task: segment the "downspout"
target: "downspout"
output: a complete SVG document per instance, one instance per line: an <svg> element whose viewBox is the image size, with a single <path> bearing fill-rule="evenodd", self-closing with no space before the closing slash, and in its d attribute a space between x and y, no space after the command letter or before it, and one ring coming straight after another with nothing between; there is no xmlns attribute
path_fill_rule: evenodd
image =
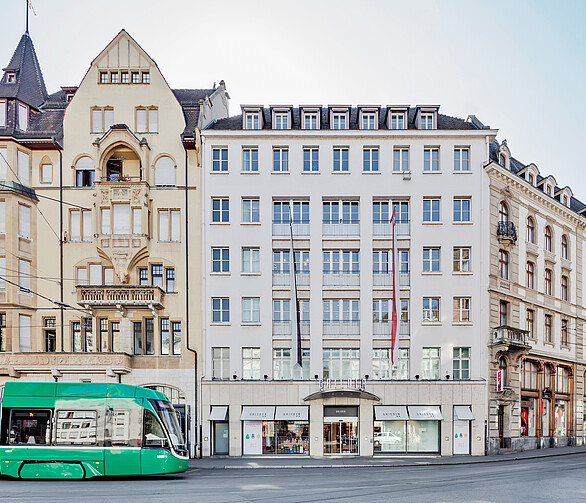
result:
<svg viewBox="0 0 586 503"><path fill-rule="evenodd" d="M60 265L59 272L60 276L59 280L60 286L60 328L61 352L64 352L64 305L63 266L64 261L63 252L63 231L64 233L63 224L63 163L62 150L60 146L53 136L52 140L53 144L57 149L59 153L59 198L60 230L59 244L60 260Z"/></svg>

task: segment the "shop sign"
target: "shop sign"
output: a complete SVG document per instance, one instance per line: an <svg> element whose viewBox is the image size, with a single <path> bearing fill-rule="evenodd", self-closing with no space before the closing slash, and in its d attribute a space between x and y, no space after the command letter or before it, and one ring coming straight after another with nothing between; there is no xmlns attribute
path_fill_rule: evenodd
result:
<svg viewBox="0 0 586 503"><path fill-rule="evenodd" d="M496 388L496 392L500 392L504 391L504 371L505 370L501 369L497 371L496 379L497 377Z"/></svg>
<svg viewBox="0 0 586 503"><path fill-rule="evenodd" d="M366 379L320 379L319 383L320 391L332 389L346 389L365 390L366 384Z"/></svg>
<svg viewBox="0 0 586 503"><path fill-rule="evenodd" d="M522 407L533 407L533 402L531 401L522 401L521 404Z"/></svg>

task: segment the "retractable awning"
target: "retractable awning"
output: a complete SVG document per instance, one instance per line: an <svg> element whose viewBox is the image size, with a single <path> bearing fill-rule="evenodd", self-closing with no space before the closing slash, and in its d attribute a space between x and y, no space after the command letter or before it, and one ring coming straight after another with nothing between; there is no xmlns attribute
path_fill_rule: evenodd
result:
<svg viewBox="0 0 586 503"><path fill-rule="evenodd" d="M410 420L444 420L440 410L439 406L408 406L409 416Z"/></svg>
<svg viewBox="0 0 586 503"><path fill-rule="evenodd" d="M248 420L253 421L272 420L274 419L275 407L273 406L243 406L241 416L241 421Z"/></svg>
<svg viewBox="0 0 586 503"><path fill-rule="evenodd" d="M274 420L297 421L308 421L309 410L309 406L278 406L277 405Z"/></svg>
<svg viewBox="0 0 586 503"><path fill-rule="evenodd" d="M212 406L212 409L210 413L209 420L212 421L226 421L227 419L228 410L228 406Z"/></svg>
<svg viewBox="0 0 586 503"><path fill-rule="evenodd" d="M408 420L407 407L405 406L374 406L375 420Z"/></svg>
<svg viewBox="0 0 586 503"><path fill-rule="evenodd" d="M454 406L454 419L458 420L467 421L472 421L475 419L470 407L471 406Z"/></svg>

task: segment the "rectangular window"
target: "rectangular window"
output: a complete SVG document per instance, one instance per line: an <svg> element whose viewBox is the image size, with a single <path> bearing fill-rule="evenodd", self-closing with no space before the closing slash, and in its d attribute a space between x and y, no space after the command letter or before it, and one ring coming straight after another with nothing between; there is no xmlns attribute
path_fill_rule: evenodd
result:
<svg viewBox="0 0 586 503"><path fill-rule="evenodd" d="M369 112L371 113L362 113L362 129L365 130L372 130L377 129L377 125L376 120L377 114L375 113Z"/></svg>
<svg viewBox="0 0 586 503"><path fill-rule="evenodd" d="M278 113L274 113L274 129L279 130L285 130L290 128L288 126L289 122L289 114L285 112L286 113L280 112L276 112Z"/></svg>
<svg viewBox="0 0 586 503"><path fill-rule="evenodd" d="M553 343L553 319L552 315L546 314L544 318L545 318L544 337L544 342Z"/></svg>
<svg viewBox="0 0 586 503"><path fill-rule="evenodd" d="M7 275L6 274L6 258L7 257L4 256L0 257L0 290L5 290L6 288L6 283L5 279Z"/></svg>
<svg viewBox="0 0 586 503"><path fill-rule="evenodd" d="M470 379L470 348L455 347L453 350L453 379L456 380L460 379L465 380Z"/></svg>
<svg viewBox="0 0 586 503"><path fill-rule="evenodd" d="M335 113L333 114L332 125L332 129L337 130L343 130L347 129L346 124L346 113L344 112L342 113Z"/></svg>
<svg viewBox="0 0 586 503"><path fill-rule="evenodd" d="M315 172L319 171L319 148L303 148L303 172Z"/></svg>
<svg viewBox="0 0 586 503"><path fill-rule="evenodd" d="M423 272L440 272L440 248L423 248Z"/></svg>
<svg viewBox="0 0 586 503"><path fill-rule="evenodd" d="M454 150L454 171L461 172L470 171L469 158L469 148L457 147Z"/></svg>
<svg viewBox="0 0 586 503"><path fill-rule="evenodd" d="M423 199L423 222L440 222L440 207L441 199Z"/></svg>
<svg viewBox="0 0 586 503"><path fill-rule="evenodd" d="M160 318L160 326L161 348L161 355L169 355L170 349L170 323L168 318Z"/></svg>
<svg viewBox="0 0 586 503"><path fill-rule="evenodd" d="M420 117L420 129L425 130L427 130L434 129L433 124L434 114L430 113L422 113Z"/></svg>
<svg viewBox="0 0 586 503"><path fill-rule="evenodd" d="M349 172L349 149L345 147L334 147L333 152L333 172Z"/></svg>
<svg viewBox="0 0 586 503"><path fill-rule="evenodd" d="M28 260L19 259L19 284L21 293L30 293L31 279L31 264Z"/></svg>
<svg viewBox="0 0 586 503"><path fill-rule="evenodd" d="M131 234L131 209L129 204L112 204L113 226L113 234Z"/></svg>
<svg viewBox="0 0 586 503"><path fill-rule="evenodd" d="M260 323L260 298L254 298L242 297L242 323Z"/></svg>
<svg viewBox="0 0 586 503"><path fill-rule="evenodd" d="M309 350L302 350L302 367L300 368L298 364L294 364L293 372L291 372L291 349L273 349L273 379L278 380L308 380L310 377L309 372L310 368L309 357Z"/></svg>
<svg viewBox="0 0 586 503"><path fill-rule="evenodd" d="M258 148L243 148L243 159L242 170L245 172L259 172L258 155Z"/></svg>
<svg viewBox="0 0 586 503"><path fill-rule="evenodd" d="M77 210L71 210L70 215L70 240L74 242L78 242L82 241L87 242L91 241L92 237L92 232L91 211Z"/></svg>
<svg viewBox="0 0 586 503"><path fill-rule="evenodd" d="M256 198L242 198L242 223L260 223L260 200Z"/></svg>
<svg viewBox="0 0 586 503"><path fill-rule="evenodd" d="M360 379L360 349L323 349L323 379Z"/></svg>
<svg viewBox="0 0 586 503"><path fill-rule="evenodd" d="M229 298L212 298L212 323L230 323L230 302Z"/></svg>
<svg viewBox="0 0 586 503"><path fill-rule="evenodd" d="M391 271L392 267L389 266L389 251L373 251L373 274L387 274Z"/></svg>
<svg viewBox="0 0 586 503"><path fill-rule="evenodd" d="M129 76L128 72L121 72L121 83L129 83Z"/></svg>
<svg viewBox="0 0 586 503"><path fill-rule="evenodd" d="M423 297L423 322L440 322L440 298L431 298Z"/></svg>
<svg viewBox="0 0 586 503"><path fill-rule="evenodd" d="M440 379L440 348L423 348L422 357L422 379L427 380L436 380Z"/></svg>
<svg viewBox="0 0 586 503"><path fill-rule="evenodd" d="M470 297L453 297L453 322L470 322Z"/></svg>
<svg viewBox="0 0 586 503"><path fill-rule="evenodd" d="M409 172L409 149L405 148L395 148L393 151L393 172Z"/></svg>
<svg viewBox="0 0 586 503"><path fill-rule="evenodd" d="M562 319L561 322L561 336L560 341L561 345L565 346L569 345L568 330L568 320L566 319Z"/></svg>
<svg viewBox="0 0 586 503"><path fill-rule="evenodd" d="M163 289L163 266L160 264L151 264L151 285Z"/></svg>
<svg viewBox="0 0 586 503"><path fill-rule="evenodd" d="M134 349L134 355L141 355L143 346L142 337L142 322L133 322Z"/></svg>
<svg viewBox="0 0 586 503"><path fill-rule="evenodd" d="M229 222L229 198L212 198L212 222L220 223L225 223Z"/></svg>
<svg viewBox="0 0 586 503"><path fill-rule="evenodd" d="M89 264L89 284L93 286L101 285L103 284L102 267L100 264Z"/></svg>
<svg viewBox="0 0 586 503"><path fill-rule="evenodd" d="M372 378L378 380L385 380L389 379L398 380L409 380L409 349L405 348L398 349L398 359L391 368L390 353L389 349L373 349L373 374Z"/></svg>
<svg viewBox="0 0 586 503"><path fill-rule="evenodd" d="M338 300L323 300L323 321L325 322L344 323L355 322L359 321L359 300L343 299Z"/></svg>
<svg viewBox="0 0 586 503"><path fill-rule="evenodd" d="M6 127L6 108L7 108L6 104L6 100L0 100L0 127Z"/></svg>
<svg viewBox="0 0 586 503"><path fill-rule="evenodd" d="M379 172L379 148L365 147L363 150L363 172Z"/></svg>
<svg viewBox="0 0 586 503"><path fill-rule="evenodd" d="M228 148L212 148L212 171L217 172L228 172Z"/></svg>
<svg viewBox="0 0 586 503"><path fill-rule="evenodd" d="M139 72L132 72L131 76L133 85L134 84L136 84L140 83L140 76ZM107 80L107 77L106 78Z"/></svg>
<svg viewBox="0 0 586 503"><path fill-rule="evenodd" d="M359 224L359 209L358 202L333 202L323 201L323 224Z"/></svg>
<svg viewBox="0 0 586 503"><path fill-rule="evenodd" d="M309 130L314 130L318 129L318 114L313 112L304 112L304 129Z"/></svg>
<svg viewBox="0 0 586 503"><path fill-rule="evenodd" d="M5 352L7 349L7 345L6 322L6 313L1 311L0 316L0 352Z"/></svg>
<svg viewBox="0 0 586 503"><path fill-rule="evenodd" d="M45 352L56 352L56 318L51 317L49 318L43 318L43 332L44 346L43 348Z"/></svg>
<svg viewBox="0 0 586 503"><path fill-rule="evenodd" d="M109 341L108 318L99 318L98 320L99 340L98 345L99 343L99 350L102 352L109 352Z"/></svg>
<svg viewBox="0 0 586 503"><path fill-rule="evenodd" d="M52 164L42 164L41 167L41 182L44 183L52 183L53 179L53 168ZM2 161L0 158L0 163L1 165Z"/></svg>
<svg viewBox="0 0 586 503"><path fill-rule="evenodd" d="M173 355L181 355L181 322L172 322L171 329L172 327L172 349Z"/></svg>
<svg viewBox="0 0 586 503"><path fill-rule="evenodd" d="M230 380L230 348L226 347L216 347L212 349L212 378L215 379Z"/></svg>
<svg viewBox="0 0 586 503"><path fill-rule="evenodd" d="M288 154L289 150L285 147L273 147L273 172L289 172L288 158Z"/></svg>
<svg viewBox="0 0 586 503"><path fill-rule="evenodd" d="M230 273L229 262L229 248L212 248L212 273Z"/></svg>
<svg viewBox="0 0 586 503"><path fill-rule="evenodd" d="M166 277L165 275L166 291L168 293L174 293L175 291L175 269L173 268L166 268L165 271Z"/></svg>
<svg viewBox="0 0 586 503"><path fill-rule="evenodd" d="M499 278L507 280L509 279L508 269L509 261L509 255L507 251L501 249L499 252Z"/></svg>
<svg viewBox="0 0 586 503"><path fill-rule="evenodd" d="M391 114L391 129L394 130L401 130L405 129L405 114L403 113L395 113Z"/></svg>
<svg viewBox="0 0 586 503"><path fill-rule="evenodd" d="M532 339L535 339L535 311L531 309L527 309L526 312L526 329L529 333L528 332L528 337Z"/></svg>
<svg viewBox="0 0 586 503"><path fill-rule="evenodd" d="M258 130L260 125L260 120L259 113L257 112L248 112L245 116L246 122L245 122L247 131L248 130Z"/></svg>
<svg viewBox="0 0 586 503"><path fill-rule="evenodd" d="M91 129L91 133L102 133L107 132L114 123L114 108L91 108L91 122L92 120Z"/></svg>
<svg viewBox="0 0 586 503"><path fill-rule="evenodd" d="M159 240L166 242L180 242L180 210L171 210L166 209L164 210L159 210Z"/></svg>
<svg viewBox="0 0 586 503"><path fill-rule="evenodd" d="M454 198L453 205L453 222L471 222L470 206L471 208L471 200L468 198Z"/></svg>
<svg viewBox="0 0 586 503"><path fill-rule="evenodd" d="M6 232L6 203L3 199L0 202L0 234L5 234Z"/></svg>
<svg viewBox="0 0 586 503"><path fill-rule="evenodd" d="M508 302L504 301L501 300L499 304L499 322L500 326L508 326Z"/></svg>
<svg viewBox="0 0 586 503"><path fill-rule="evenodd" d="M144 72L143 70L142 75L142 83L145 84L149 84L150 82L150 73L148 72Z"/></svg>
<svg viewBox="0 0 586 503"><path fill-rule="evenodd" d="M260 369L260 348L242 348L242 378L245 379L257 380L261 378Z"/></svg>
<svg viewBox="0 0 586 503"><path fill-rule="evenodd" d="M154 354L154 319L150 318L144 319L144 327L145 331L144 335L145 347L145 354L150 355Z"/></svg>
<svg viewBox="0 0 586 503"><path fill-rule="evenodd" d="M17 155L17 175L19 183L26 185L30 185L30 156L26 153L18 150Z"/></svg>
<svg viewBox="0 0 586 503"><path fill-rule="evenodd" d="M146 268L139 268L138 272L139 274L139 286L147 286L149 285L148 276L148 269Z"/></svg>
<svg viewBox="0 0 586 503"><path fill-rule="evenodd" d="M120 322L110 322L110 334L111 338L110 342L111 346L111 352L121 352L120 345Z"/></svg>
<svg viewBox="0 0 586 503"><path fill-rule="evenodd" d="M8 149L5 147L0 147L0 180L7 180L8 168L7 158L8 154ZM1 101L0 103L0 108L1 106Z"/></svg>
<svg viewBox="0 0 586 503"><path fill-rule="evenodd" d="M133 221L132 224L133 234L141 234L142 232L142 212L141 208L133 208L132 211L132 217Z"/></svg>
<svg viewBox="0 0 586 503"><path fill-rule="evenodd" d="M107 72L100 72L100 83L103 84L108 83L108 76Z"/></svg>
<svg viewBox="0 0 586 503"><path fill-rule="evenodd" d="M29 239L31 238L31 234L30 229L31 225L31 208L28 206L19 203L18 208L18 234L20 238Z"/></svg>
<svg viewBox="0 0 586 503"><path fill-rule="evenodd" d="M28 120L29 116L28 112L28 108L27 106L20 103L18 105L18 128L22 131L26 131L28 128Z"/></svg>
<svg viewBox="0 0 586 503"><path fill-rule="evenodd" d="M31 317L24 315L19 315L19 334L20 352L31 352Z"/></svg>
<svg viewBox="0 0 586 503"><path fill-rule="evenodd" d="M110 75L110 82L114 84L120 83L119 82L119 74L116 72L111 72Z"/></svg>
<svg viewBox="0 0 586 503"><path fill-rule="evenodd" d="M424 148L424 171L430 172L433 171L440 171L439 160L439 148Z"/></svg>
<svg viewBox="0 0 586 503"><path fill-rule="evenodd" d="M242 247L242 273L260 273L260 248Z"/></svg>
<svg viewBox="0 0 586 503"><path fill-rule="evenodd" d="M471 271L470 262L470 255L471 247L453 247L453 272L458 272L462 273Z"/></svg>

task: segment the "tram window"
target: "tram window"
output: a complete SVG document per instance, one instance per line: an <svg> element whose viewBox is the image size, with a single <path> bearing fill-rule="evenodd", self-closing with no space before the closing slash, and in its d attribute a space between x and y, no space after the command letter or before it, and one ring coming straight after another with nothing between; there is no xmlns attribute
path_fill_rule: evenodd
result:
<svg viewBox="0 0 586 503"><path fill-rule="evenodd" d="M97 442L96 436L97 430L97 412L90 410L76 410L74 411L62 410L57 411L56 436L56 444L59 445L95 445Z"/></svg>
<svg viewBox="0 0 586 503"><path fill-rule="evenodd" d="M150 410L145 410L144 423L144 447L167 447L167 442L165 433L160 423L155 415Z"/></svg>
<svg viewBox="0 0 586 503"><path fill-rule="evenodd" d="M10 416L9 435L9 444L37 444L46 445L50 443L51 410L43 409L13 409Z"/></svg>

